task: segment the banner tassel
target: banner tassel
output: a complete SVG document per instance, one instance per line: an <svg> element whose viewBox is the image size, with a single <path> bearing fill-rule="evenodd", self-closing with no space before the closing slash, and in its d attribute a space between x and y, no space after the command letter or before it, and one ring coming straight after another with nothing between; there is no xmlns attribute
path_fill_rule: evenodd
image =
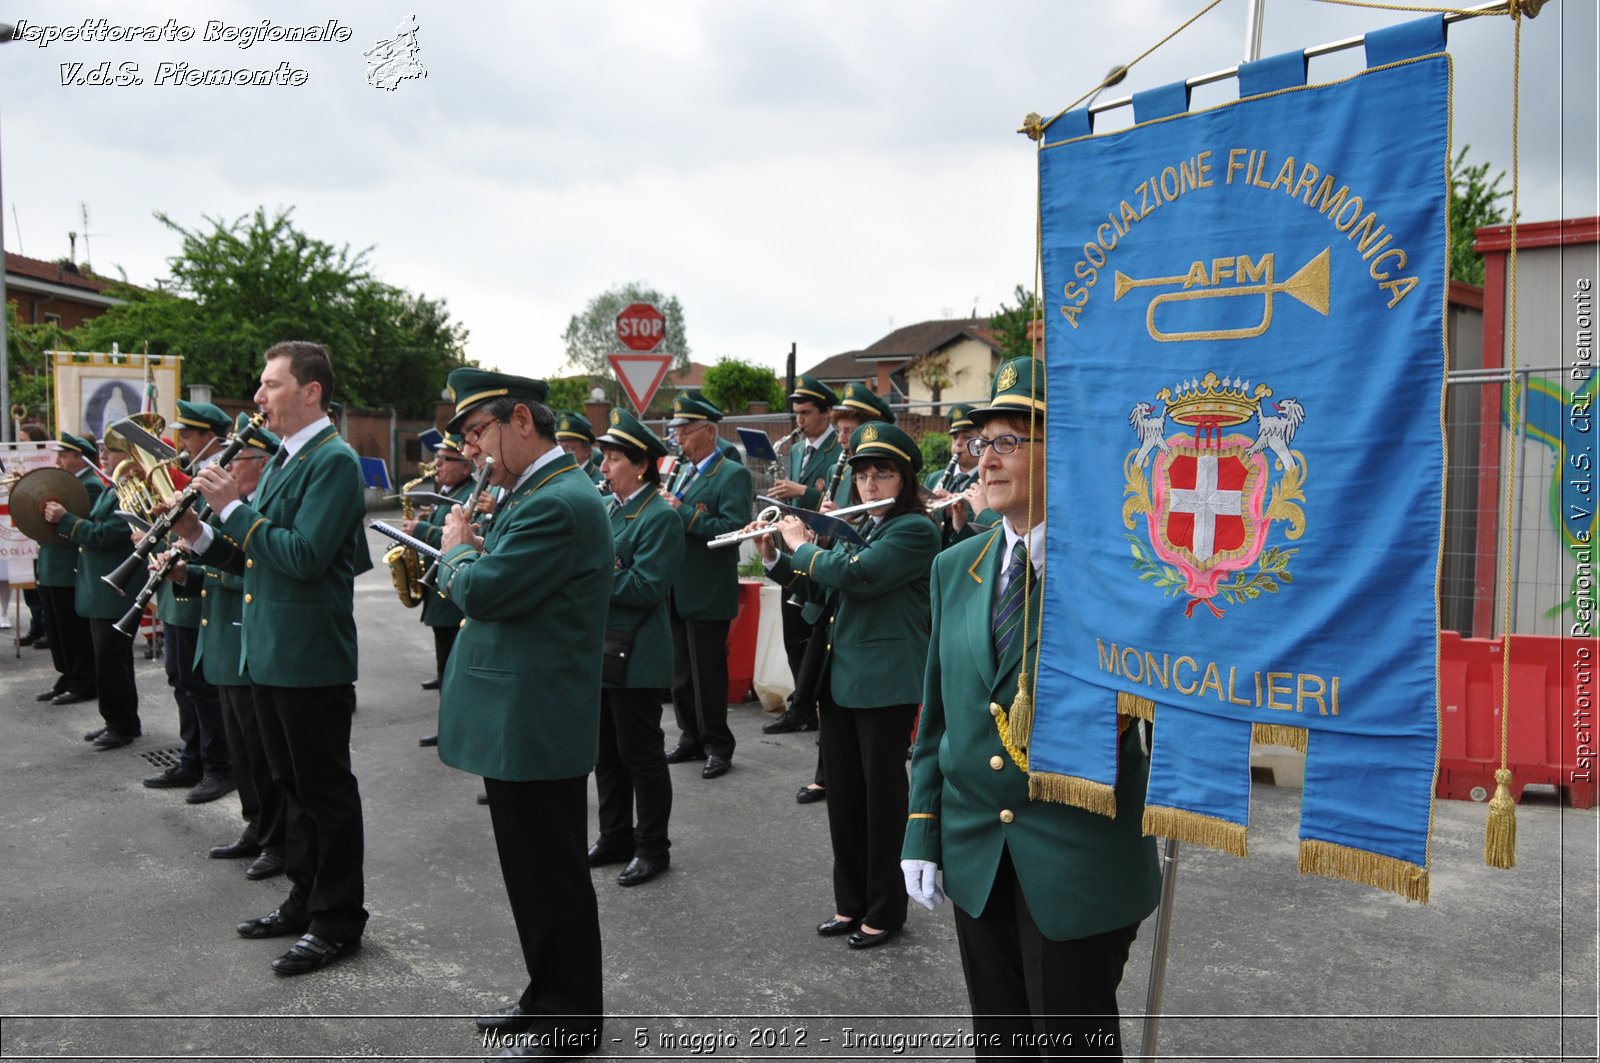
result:
<svg viewBox="0 0 1600 1063"><path fill-rule="evenodd" d="M1510 789L1513 773L1504 767L1495 771L1496 790L1489 803L1489 813L1484 849L1484 860L1487 865L1499 869L1509 869L1515 867L1516 827L1515 806Z"/></svg>
<svg viewBox="0 0 1600 1063"><path fill-rule="evenodd" d="M1009 745L1024 749L1029 748L1034 719L1034 705L1029 675L1025 670L1018 674L1017 691L1008 715Z"/></svg>

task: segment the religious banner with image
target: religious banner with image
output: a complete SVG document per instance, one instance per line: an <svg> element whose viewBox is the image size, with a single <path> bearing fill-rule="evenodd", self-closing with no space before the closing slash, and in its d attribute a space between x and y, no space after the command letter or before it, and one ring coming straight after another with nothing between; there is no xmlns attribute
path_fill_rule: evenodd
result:
<svg viewBox="0 0 1600 1063"><path fill-rule="evenodd" d="M1299 867L1427 899L1429 838L1438 741L1436 584L1441 550L1450 80L1442 20L1436 17L1367 35L1367 70L1334 83L1308 86L1301 52L1244 65L1239 101L1192 112L1183 83L1134 95L1135 126L1095 136L1085 111L1069 112L1046 127L1039 148L1048 384L1048 573L1028 764L1033 795L1115 815L1118 712L1155 721L1144 830L1247 855L1251 741L1291 745L1306 752Z"/></svg>
<svg viewBox="0 0 1600 1063"><path fill-rule="evenodd" d="M55 404L54 418L57 431L66 431L99 441L108 426L125 417L152 409L170 425L176 415L176 400L180 395L182 358L174 356L156 356L116 351L108 352L46 351L53 363Z"/></svg>

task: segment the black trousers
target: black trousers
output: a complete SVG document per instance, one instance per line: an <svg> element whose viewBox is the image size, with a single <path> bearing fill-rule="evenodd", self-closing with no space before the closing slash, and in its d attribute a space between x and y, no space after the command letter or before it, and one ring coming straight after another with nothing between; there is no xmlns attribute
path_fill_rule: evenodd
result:
<svg viewBox="0 0 1600 1063"><path fill-rule="evenodd" d="M1057 941L1042 935L1020 889L1010 854L1005 849L983 915L976 918L955 907L956 931L973 1017L974 1032L986 1036L975 1054L985 1058L1027 1057L1046 1058L1123 1058L1116 993L1138 924L1080 939Z"/></svg>
<svg viewBox="0 0 1600 1063"><path fill-rule="evenodd" d="M460 629L458 624L432 627L436 661L436 678L441 680L451 651Z"/></svg>
<svg viewBox="0 0 1600 1063"><path fill-rule="evenodd" d="M826 614L811 628L812 636L808 641L799 669L795 674L796 686L792 701L794 714L804 719L819 718L818 705L827 658L827 633L824 629L828 624L830 614ZM819 749L813 781L817 787L826 787L826 773L823 755Z"/></svg>
<svg viewBox="0 0 1600 1063"><path fill-rule="evenodd" d="M812 625L806 623L803 618L803 609L801 605L792 603L790 598L786 593L782 600L781 615L784 643L787 660L798 690L800 669L806 646L812 635Z"/></svg>
<svg viewBox="0 0 1600 1063"><path fill-rule="evenodd" d="M166 673L178 707L181 740L184 745L179 767L209 775L227 776L234 773L218 691L194 666L200 630L167 622L164 626L164 660Z"/></svg>
<svg viewBox="0 0 1600 1063"><path fill-rule="evenodd" d="M666 861L670 847L668 829L673 797L670 773L665 759L660 691L653 688L606 688L601 691L600 735L598 756L595 770L601 840L609 846L626 849L657 862Z"/></svg>
<svg viewBox="0 0 1600 1063"><path fill-rule="evenodd" d="M306 688L275 687L256 684L253 691L262 740L273 779L284 798L286 872L291 884L290 894L278 907L289 922L309 921L309 932L343 944L359 937L366 923L363 872L364 840L362 812L357 781L351 769L350 748L351 719L356 706L353 684Z"/></svg>
<svg viewBox="0 0 1600 1063"><path fill-rule="evenodd" d="M825 686L820 706L822 756L827 778L827 810L833 854L833 882L837 915L860 918L875 930L898 930L905 922L908 900L900 861L908 810L908 783L905 754L917 708L915 704L857 709L838 706Z"/></svg>
<svg viewBox="0 0 1600 1063"><path fill-rule="evenodd" d="M529 980L518 1002L523 1011L543 1017L530 1033L546 1033L557 1027L581 1031L599 1028L603 1011L601 941L597 902L586 859L587 777L519 782L484 779L499 860Z"/></svg>
<svg viewBox="0 0 1600 1063"><path fill-rule="evenodd" d="M731 620L698 621L682 619L674 610L671 616L675 655L673 697L675 717L681 733L680 744L725 758L731 758L735 747L735 740L727 722L728 690L727 641Z"/></svg>
<svg viewBox="0 0 1600 1063"><path fill-rule="evenodd" d="M265 850L282 855L285 850L284 798L273 778L266 754L251 686L214 686L220 698L222 722L239 795L242 815L246 822L246 834Z"/></svg>
<svg viewBox="0 0 1600 1063"><path fill-rule="evenodd" d="M58 674L55 686L58 691L95 696L97 692L94 650L88 621L76 612L75 589L71 587L39 586L43 606L46 634L53 665Z"/></svg>
<svg viewBox="0 0 1600 1063"><path fill-rule="evenodd" d="M89 618L87 622L93 654L95 683L98 693L100 714L109 730L126 735L140 735L142 730L138 709L138 696L133 659L133 640L114 629L115 619Z"/></svg>

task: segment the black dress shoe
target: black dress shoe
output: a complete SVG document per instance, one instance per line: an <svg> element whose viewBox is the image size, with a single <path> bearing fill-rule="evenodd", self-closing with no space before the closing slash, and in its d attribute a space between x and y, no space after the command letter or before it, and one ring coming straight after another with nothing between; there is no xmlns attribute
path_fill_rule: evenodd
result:
<svg viewBox="0 0 1600 1063"><path fill-rule="evenodd" d="M439 735L436 733L422 737L418 741L419 747L435 747L438 745Z"/></svg>
<svg viewBox="0 0 1600 1063"><path fill-rule="evenodd" d="M826 797L826 788L808 785L800 788L796 794L796 802L803 805L823 801Z"/></svg>
<svg viewBox="0 0 1600 1063"><path fill-rule="evenodd" d="M39 693L34 697L37 702L49 702L66 692L63 690L53 688Z"/></svg>
<svg viewBox="0 0 1600 1063"><path fill-rule="evenodd" d="M52 705L62 706L95 700L96 695L67 691L55 696L51 701Z"/></svg>
<svg viewBox="0 0 1600 1063"><path fill-rule="evenodd" d="M92 742L98 739L106 733L107 729L103 727L84 733L83 740L87 742Z"/></svg>
<svg viewBox="0 0 1600 1063"><path fill-rule="evenodd" d="M439 690L441 686L441 679L437 677L431 680L423 682L420 685L422 690L432 691Z"/></svg>
<svg viewBox="0 0 1600 1063"><path fill-rule="evenodd" d="M115 731L108 728L92 741L93 747L98 750L104 751L123 747L131 743L135 736Z"/></svg>
<svg viewBox="0 0 1600 1063"><path fill-rule="evenodd" d="M261 852L261 847L251 834L246 833L234 842L224 845L214 846L208 850L208 857L216 859L230 859L248 857L253 857Z"/></svg>
<svg viewBox="0 0 1600 1063"><path fill-rule="evenodd" d="M860 919L846 919L832 918L816 926L817 934L824 937L840 936L854 931L859 924Z"/></svg>
<svg viewBox="0 0 1600 1063"><path fill-rule="evenodd" d="M267 915L241 923L236 926L236 932L242 937L256 939L289 936L303 933L308 924L304 922L293 922L286 919L276 909Z"/></svg>
<svg viewBox="0 0 1600 1063"><path fill-rule="evenodd" d="M886 929L875 934L868 934L858 929L847 938L847 946L853 949L865 949L878 946L894 936L895 931Z"/></svg>
<svg viewBox="0 0 1600 1063"><path fill-rule="evenodd" d="M707 759L701 774L703 779L710 780L726 775L731 768L731 759L712 754Z"/></svg>
<svg viewBox="0 0 1600 1063"><path fill-rule="evenodd" d="M32 644L39 636L29 634L23 636L18 640L18 644L22 646L27 646Z"/></svg>
<svg viewBox="0 0 1600 1063"><path fill-rule="evenodd" d="M288 977L316 971L342 957L360 949L360 938L344 943L332 941L307 932L287 952L272 961L271 967L275 974Z"/></svg>
<svg viewBox="0 0 1600 1063"><path fill-rule="evenodd" d="M209 774L203 777L198 784L191 789L185 797L186 803L193 804L209 803L235 790L236 784L232 776Z"/></svg>
<svg viewBox="0 0 1600 1063"><path fill-rule="evenodd" d="M519 1003L515 1002L502 1008L477 1016L476 1025L482 1031L497 1031L505 1033L520 1033L530 1028L536 1020L536 1016L521 1009Z"/></svg>
<svg viewBox="0 0 1600 1063"><path fill-rule="evenodd" d="M489 804L489 798L486 792L477 795L477 804L485 806Z"/></svg>
<svg viewBox="0 0 1600 1063"><path fill-rule="evenodd" d="M166 788L193 787L203 779L200 771L185 769L177 764L162 771L154 773L143 778L142 785L148 788Z"/></svg>
<svg viewBox="0 0 1600 1063"><path fill-rule="evenodd" d="M47 650L50 648L50 644L47 638L42 637L35 640L32 645L35 650Z"/></svg>
<svg viewBox="0 0 1600 1063"><path fill-rule="evenodd" d="M587 852L588 867L596 867L611 864L626 863L633 859L634 853L632 847L613 844L602 839L590 846Z"/></svg>
<svg viewBox="0 0 1600 1063"><path fill-rule="evenodd" d="M818 725L816 719L803 720L790 713L786 712L776 720L764 725L762 729L764 734L778 734L815 731Z"/></svg>
<svg viewBox="0 0 1600 1063"><path fill-rule="evenodd" d="M686 745L681 742L672 749L666 752L665 759L668 764L675 764L690 761L706 760L707 756L703 749Z"/></svg>
<svg viewBox="0 0 1600 1063"><path fill-rule="evenodd" d="M620 886L629 887L645 883L656 877L668 869L669 865L667 859L657 860L639 856L632 859L618 876L617 881Z"/></svg>
<svg viewBox="0 0 1600 1063"><path fill-rule="evenodd" d="M280 853L269 851L262 851L246 869L244 873L246 878L255 881L270 878L283 873L286 865L285 857Z"/></svg>

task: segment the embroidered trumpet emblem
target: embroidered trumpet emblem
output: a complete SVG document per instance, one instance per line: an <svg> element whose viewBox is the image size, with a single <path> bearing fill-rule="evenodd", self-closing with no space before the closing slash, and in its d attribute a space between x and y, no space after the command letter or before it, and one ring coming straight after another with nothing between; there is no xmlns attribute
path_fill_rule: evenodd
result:
<svg viewBox="0 0 1600 1063"><path fill-rule="evenodd" d="M1152 339L1162 342L1256 338L1266 333L1274 319L1274 296L1285 294L1326 317L1329 313L1330 249L1326 247L1286 280L1277 282L1275 256L1271 251L1255 259L1248 255L1213 258L1209 263L1195 260L1185 274L1134 279L1119 271L1114 274L1113 302L1119 301L1131 291L1139 288L1181 286L1181 290L1158 293L1151 298L1146 313L1147 330ZM1253 324L1229 328L1181 329L1165 330L1156 323L1159 308L1219 299L1235 299L1243 297L1261 297L1260 319ZM1168 316L1182 315L1181 306L1168 312Z"/></svg>
<svg viewBox="0 0 1600 1063"><path fill-rule="evenodd" d="M1270 545L1274 522L1282 523L1284 540L1298 540L1304 532L1306 457L1290 445L1307 414L1295 397L1270 402L1271 387L1207 373L1201 381L1190 380L1159 391L1155 398L1165 404L1159 411L1148 402L1135 402L1127 418L1140 443L1124 457L1125 499L1122 515L1125 527L1133 532L1143 515L1145 535L1128 534L1136 577L1160 589L1166 598L1187 594L1186 617L1202 604L1218 619L1223 615L1214 598L1236 605L1278 592L1294 580L1287 566L1299 549ZM1236 430L1256 421L1255 438ZM1168 422L1187 430L1169 434Z"/></svg>

